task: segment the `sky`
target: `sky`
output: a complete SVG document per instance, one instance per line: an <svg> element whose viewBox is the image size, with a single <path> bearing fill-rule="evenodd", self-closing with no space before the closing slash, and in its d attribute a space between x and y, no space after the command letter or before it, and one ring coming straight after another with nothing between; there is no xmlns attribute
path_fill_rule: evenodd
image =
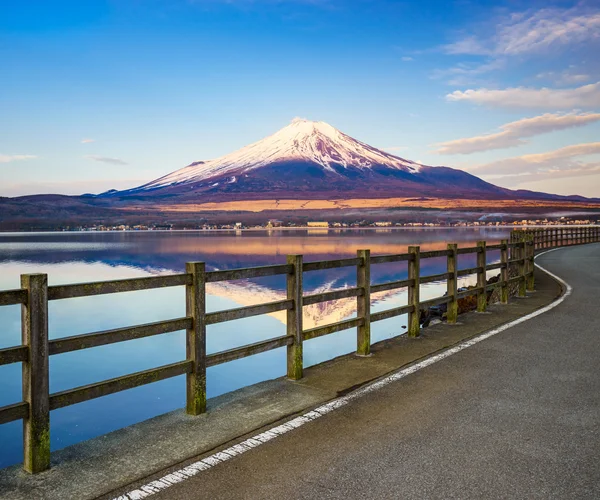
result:
<svg viewBox="0 0 600 500"><path fill-rule="evenodd" d="M36 1L0 0L0 196L48 193L77 194L135 187L196 161L219 157L274 133L296 117L324 121L355 138L396 155L430 165L444 165L465 170L503 187L600 197L600 37L600 2L594 1L378 0L178 0Z"/></svg>

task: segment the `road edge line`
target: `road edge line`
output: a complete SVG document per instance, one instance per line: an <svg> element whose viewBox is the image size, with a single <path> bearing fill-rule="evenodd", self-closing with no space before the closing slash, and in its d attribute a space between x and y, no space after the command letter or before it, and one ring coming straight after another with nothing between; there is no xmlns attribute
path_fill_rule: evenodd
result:
<svg viewBox="0 0 600 500"><path fill-rule="evenodd" d="M459 344L395 372L345 395L335 399L306 413L256 435L232 446L141 486L124 494L114 498L114 500L138 500L149 497L215 466L238 455L242 454L294 429L319 418L347 404L351 401L392 383L455 354L495 335L549 311L563 302L572 292L573 288L564 280L535 262L536 267L560 283L564 288L564 293L553 302L531 313L474 337ZM558 249L554 248L536 255L534 259Z"/></svg>

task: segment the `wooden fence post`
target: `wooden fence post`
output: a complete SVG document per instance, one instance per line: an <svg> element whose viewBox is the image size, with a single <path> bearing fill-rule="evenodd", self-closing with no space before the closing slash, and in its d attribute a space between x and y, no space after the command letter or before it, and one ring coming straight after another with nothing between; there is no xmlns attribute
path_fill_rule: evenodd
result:
<svg viewBox="0 0 600 500"><path fill-rule="evenodd" d="M448 274L447 283L447 295L450 299L447 305L447 323L451 324L455 324L457 320L458 312L457 285L457 252L458 244L447 244L448 255L447 258L447 270Z"/></svg>
<svg viewBox="0 0 600 500"><path fill-rule="evenodd" d="M186 273L191 274L192 278L192 283L186 286L186 316L192 318L191 328L186 331L186 358L192 361L192 371L186 375L186 412L191 415L199 415L206 412L206 330L205 315L206 311L205 274L205 262L191 262L186 264Z"/></svg>
<svg viewBox="0 0 600 500"><path fill-rule="evenodd" d="M519 258L518 267L518 273L520 278L519 283L519 288L518 297L526 297L526 262L527 258L525 254L525 250L526 244L524 241L520 241L518 247L518 260Z"/></svg>
<svg viewBox="0 0 600 500"><path fill-rule="evenodd" d="M292 380L298 380L302 378L303 374L303 255L287 255L287 264L293 266L292 272L287 275L287 298L294 301L293 308L287 310L287 335L293 339L292 343L287 346L287 377Z"/></svg>
<svg viewBox="0 0 600 500"><path fill-rule="evenodd" d="M501 251L501 265L502 263L501 272L501 304L507 304L509 295L508 288L508 279L509 275L508 270L508 240L504 239L500 241L502 246Z"/></svg>
<svg viewBox="0 0 600 500"><path fill-rule="evenodd" d="M408 288L408 305L412 305L413 309L408 314L408 337L416 337L420 335L420 246L409 246L407 252L411 254L411 258L408 262L408 279L414 281Z"/></svg>
<svg viewBox="0 0 600 500"><path fill-rule="evenodd" d="M534 271L535 267L534 258L535 252L533 238L532 236L529 236L526 241L526 246L527 268L527 284L526 289L529 291L533 291L535 288L535 282Z"/></svg>
<svg viewBox="0 0 600 500"><path fill-rule="evenodd" d="M479 289L477 293L477 312L485 312L487 307L487 294L485 289L486 285L486 266L487 262L486 243L485 241L478 241L477 246L478 250L477 255L477 265L478 269L477 274L477 286Z"/></svg>
<svg viewBox="0 0 600 500"><path fill-rule="evenodd" d="M24 468L27 472L35 474L46 470L50 467L50 421L49 398L49 358L48 335L48 287L46 274L21 275L21 287L27 291L27 302L22 305L22 344L28 347L29 354L28 361L22 363L22 387L23 401L27 402L29 407L28 415L23 421Z"/></svg>
<svg viewBox="0 0 600 500"><path fill-rule="evenodd" d="M370 323L370 280L370 250L358 250L357 255L361 262L357 266L357 287L363 288L363 294L357 297L357 317L364 319L363 325L359 325L357 329L357 354L363 356L368 356L370 353L371 338Z"/></svg>

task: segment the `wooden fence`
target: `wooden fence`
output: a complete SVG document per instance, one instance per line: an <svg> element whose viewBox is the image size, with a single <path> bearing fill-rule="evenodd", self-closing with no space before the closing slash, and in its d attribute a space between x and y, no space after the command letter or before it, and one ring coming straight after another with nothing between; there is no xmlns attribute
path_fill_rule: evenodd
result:
<svg viewBox="0 0 600 500"><path fill-rule="evenodd" d="M519 295L524 296L533 286L533 258L535 249L600 241L599 227L578 228L513 231L510 238L492 246L481 240L475 247L459 248L457 244L448 244L446 250L420 252L419 246L412 246L403 254L371 256L369 250L358 250L357 257L305 263L301 255L288 255L286 264L251 268L207 272L203 262L188 263L184 274L68 285L49 286L46 274L21 275L21 289L0 291L0 306L20 304L22 311L22 345L0 350L0 364L22 363L23 401L0 408L0 424L22 419L24 427L24 469L32 474L48 469L50 465L50 412L56 409L176 376L186 374L186 412L196 416L206 411L206 368L285 346L287 350L287 376L295 381L303 375L303 342L346 329L357 328L357 354L365 356L371 352L371 323L408 313L408 335L415 338L420 332L420 311L434 305L447 304L447 322L456 323L459 298L477 295L477 310L484 311L487 305L487 290L501 287L501 302L508 302L508 284L519 283ZM48 336L48 301L177 286L186 286L186 317L50 340ZM49 390L49 356L171 332L186 330L186 359L179 362L51 394ZM274 302L208 313L205 309L207 283L263 277L284 274L287 278L287 298ZM206 329L208 325L287 310L287 335L208 355L206 351ZM310 329L303 329L302 306L356 297L358 317ZM303 273L343 267L356 267L357 283L355 287L307 295L303 294ZM402 261L408 262L408 279L371 285L370 266ZM371 313L371 294L396 289L408 289L408 305ZM447 272L421 277L421 259L447 257ZM447 285L446 295L424 301L420 301L420 285L445 280ZM477 267L458 270L457 255L476 254ZM458 278L477 274L477 287L458 292ZM486 284L486 271L500 269L500 283ZM500 262L487 265L487 250L500 250ZM518 274L510 279L508 271L511 266L517 266Z"/></svg>

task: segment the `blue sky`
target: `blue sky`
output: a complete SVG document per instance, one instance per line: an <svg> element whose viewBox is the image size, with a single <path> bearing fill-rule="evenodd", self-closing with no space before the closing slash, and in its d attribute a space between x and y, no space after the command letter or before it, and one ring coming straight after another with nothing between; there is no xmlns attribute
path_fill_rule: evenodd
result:
<svg viewBox="0 0 600 500"><path fill-rule="evenodd" d="M273 133L298 116L327 122L355 138L408 159L464 169L502 186L600 197L600 35L600 4L596 1L472 1L214 0L0 1L0 196L53 192L75 194L133 187L195 161L218 157Z"/></svg>

